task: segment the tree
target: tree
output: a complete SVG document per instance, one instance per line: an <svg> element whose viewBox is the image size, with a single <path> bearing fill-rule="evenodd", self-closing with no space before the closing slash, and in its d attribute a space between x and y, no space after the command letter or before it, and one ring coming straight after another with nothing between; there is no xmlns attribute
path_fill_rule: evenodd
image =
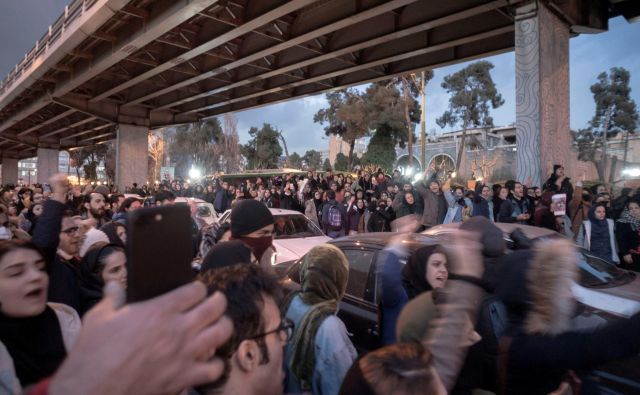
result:
<svg viewBox="0 0 640 395"><path fill-rule="evenodd" d="M629 85L630 77L630 72L621 67L610 68L609 74L602 72L597 77L598 81L590 87L596 106L595 114L590 123L590 130L582 130L578 132L578 147L583 150L579 154L595 164L601 180L605 180L605 176L607 168L607 146L608 139L615 137L620 133L624 133L627 142L629 133L634 133L638 120L638 115L635 102L630 97L631 89ZM601 150L600 160L597 159L596 151ZM624 160L626 163L626 153L627 149L625 145L625 155Z"/></svg>
<svg viewBox="0 0 640 395"><path fill-rule="evenodd" d="M322 167L324 171L331 171L332 169L331 163L330 162L328 158L326 158L324 162Z"/></svg>
<svg viewBox="0 0 640 395"><path fill-rule="evenodd" d="M367 148L367 152L363 155L362 162L366 165L374 165L382 168L388 172L392 171L396 158L395 146L393 143L393 135L392 130L388 127L380 126L376 131L371 139Z"/></svg>
<svg viewBox="0 0 640 395"><path fill-rule="evenodd" d="M148 168L149 172L148 176L149 180L154 181L159 179L160 171L163 164L165 146L164 131L163 129L158 129L153 131L149 131L148 140L148 146L149 164Z"/></svg>
<svg viewBox="0 0 640 395"><path fill-rule="evenodd" d="M350 147L348 157L348 161L349 167L351 167L353 156L353 152L356 140L367 135L369 131L369 126L367 106L362 93L354 89L342 89L325 94L330 107L319 110L314 116L314 122L327 125L324 129L327 136L332 135L340 136Z"/></svg>
<svg viewBox="0 0 640 395"><path fill-rule="evenodd" d="M112 141L106 144L107 148L107 151L105 155L104 162L105 172L108 180L110 184L115 181L116 167L116 155L117 151L116 148L115 143L116 142Z"/></svg>
<svg viewBox="0 0 640 395"><path fill-rule="evenodd" d="M348 163L348 158L342 153L338 153L335 160L334 167L336 171L346 171L350 170Z"/></svg>
<svg viewBox="0 0 640 395"><path fill-rule="evenodd" d="M223 133L219 119L213 118L207 120L179 126L175 129L175 133L171 139L169 146L169 152L173 161L176 165L176 174L187 175L190 167L194 166L203 170L205 175L213 170L218 168L220 145Z"/></svg>
<svg viewBox="0 0 640 395"><path fill-rule="evenodd" d="M249 169L262 169L277 168L280 156L282 155L282 148L279 143L279 139L280 131L274 128L269 123L264 123L261 129L254 127L250 127L249 134L252 138L248 143L241 147L242 155L246 157Z"/></svg>
<svg viewBox="0 0 640 395"><path fill-rule="evenodd" d="M379 82L371 84L367 89L364 96L367 106L367 118L369 122L369 129L376 130L381 127L391 134L393 147L400 145L403 149L409 142L411 145L415 138L414 133L415 126L420 119L420 109L417 102L411 93L403 94L403 85L402 78L398 77L384 82ZM408 84L406 89L409 90Z"/></svg>
<svg viewBox="0 0 640 395"><path fill-rule="evenodd" d="M302 158L298 153L294 152L289 156L288 163L288 165L292 168L297 169L301 169L302 167Z"/></svg>
<svg viewBox="0 0 640 395"><path fill-rule="evenodd" d="M302 160L306 165L308 169L319 169L322 163L322 155L317 151L313 150L309 150L307 151L306 151L302 158Z"/></svg>
<svg viewBox="0 0 640 395"><path fill-rule="evenodd" d="M77 148L68 151L69 155L70 165L75 168L77 180L80 184L80 170L84 164L88 157L88 153L81 148Z"/></svg>
<svg viewBox="0 0 640 395"><path fill-rule="evenodd" d="M104 162L107 152L107 148L108 148L106 144L97 144L95 145L87 146L82 148L86 156L83 167L84 174L86 180L97 181L98 177L97 172L97 168L100 163Z"/></svg>
<svg viewBox="0 0 640 395"><path fill-rule="evenodd" d="M449 107L436 122L443 129L446 125L453 126L460 123L462 127L462 134L455 167L457 173L463 158L467 128L480 127L487 128L493 126L493 119L489 114L490 106L494 109L504 104L504 100L498 92L490 74L493 64L487 61L480 61L471 64L459 71L445 77L441 85L451 96L449 100Z"/></svg>
<svg viewBox="0 0 640 395"><path fill-rule="evenodd" d="M217 170L222 170L228 173L234 173L240 171L241 157L241 147L239 143L239 137L237 129L237 117L232 113L228 113L224 115L223 145L222 154L222 169Z"/></svg>

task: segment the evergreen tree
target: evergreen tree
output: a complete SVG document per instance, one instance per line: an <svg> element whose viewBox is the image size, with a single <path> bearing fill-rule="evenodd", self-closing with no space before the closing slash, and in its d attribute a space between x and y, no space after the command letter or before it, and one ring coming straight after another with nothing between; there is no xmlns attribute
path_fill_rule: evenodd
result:
<svg viewBox="0 0 640 395"><path fill-rule="evenodd" d="M242 155L247 159L248 169L272 169L277 168L279 159L282 154L282 148L279 143L280 132L265 122L260 130L255 127L250 127L249 134L252 138L249 142L241 147Z"/></svg>

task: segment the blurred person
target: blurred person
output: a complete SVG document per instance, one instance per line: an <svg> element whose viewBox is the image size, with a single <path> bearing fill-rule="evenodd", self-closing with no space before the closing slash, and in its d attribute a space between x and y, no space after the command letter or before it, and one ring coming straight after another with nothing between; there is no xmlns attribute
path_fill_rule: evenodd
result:
<svg viewBox="0 0 640 395"><path fill-rule="evenodd" d="M506 255L502 267L502 275L497 285L497 292L507 307L509 314L509 324L501 340L498 355L499 385L502 394L547 394L566 386L565 378L570 369L589 370L608 362L637 354L640 350L640 314L636 313L630 319L622 319L591 329L571 330L575 307L575 300L570 289L578 277L578 258L574 245L564 238L538 242L533 250L519 251Z"/></svg>
<svg viewBox="0 0 640 395"><path fill-rule="evenodd" d="M542 195L539 206L535 208L533 219L533 225L539 227L546 228L554 231L558 231L558 229L554 213L551 209L552 202L552 198L555 192L551 191L547 191Z"/></svg>
<svg viewBox="0 0 640 395"><path fill-rule="evenodd" d="M472 205L472 216L482 216L489 219L494 223L494 217L493 213L494 207L494 203L492 199L492 190L488 185L482 184L478 182L476 185L476 193Z"/></svg>
<svg viewBox="0 0 640 395"><path fill-rule="evenodd" d="M256 265L237 264L206 271L200 278L211 291L219 291L224 293L228 301L226 313L233 323L234 331L230 339L214 351L215 355L224 361L224 370L220 378L197 387L198 394L203 395L216 394L279 395L283 394L284 369L284 347L290 339L293 326L290 321L282 318L278 305L281 299L281 290L276 279Z"/></svg>
<svg viewBox="0 0 640 395"><path fill-rule="evenodd" d="M493 216L494 222L498 222L498 218L500 209L502 203L507 199L509 192L508 188L500 186L499 184L493 186L494 194L492 199L493 205Z"/></svg>
<svg viewBox="0 0 640 395"><path fill-rule="evenodd" d="M126 226L128 214L142 207L142 202L138 199L134 197L129 197L124 200L120 205L117 213L113 215L112 220L113 221L121 223Z"/></svg>
<svg viewBox="0 0 640 395"><path fill-rule="evenodd" d="M419 182L416 189L422 198L424 209L421 224L425 229L444 223L443 222L447 212L447 202L442 192L439 182L433 178L428 181L428 190L421 181ZM423 177L425 177L429 170L425 170Z"/></svg>
<svg viewBox="0 0 640 395"><path fill-rule="evenodd" d="M234 207L231 212L230 218L231 226L231 238L235 240L240 240L252 250L253 255L260 265L267 268L271 268L271 259L276 250L273 246L274 228L274 218L271 212L264 203L250 199L239 201Z"/></svg>
<svg viewBox="0 0 640 395"><path fill-rule="evenodd" d="M313 192L313 198L306 201L305 204L305 210L304 214L315 224L319 227L321 226L319 219L321 217L322 209L322 201L321 196L322 196L320 191L317 190Z"/></svg>
<svg viewBox="0 0 640 395"><path fill-rule="evenodd" d="M82 241L78 252L78 256L81 260L86 254L95 244L100 243L109 243L109 239L107 235L102 231L98 229L91 227L82 237Z"/></svg>
<svg viewBox="0 0 640 395"><path fill-rule="evenodd" d="M364 206L362 201L357 202L355 196L351 196L349 203L347 207L347 217L346 221L347 231L346 233L350 235L360 233L361 218L364 213Z"/></svg>
<svg viewBox="0 0 640 395"><path fill-rule="evenodd" d="M62 363L75 341L81 326L80 320L76 312L68 306L56 303L47 303L47 292L49 280L45 258L33 243L2 241L0 245L0 327L0 392L7 394L21 394L21 388L28 387L53 374Z"/></svg>
<svg viewBox="0 0 640 395"><path fill-rule="evenodd" d="M25 231L32 235L34 231L37 224L38 218L42 215L44 207L42 203L35 203L30 206L25 213L21 215L20 228Z"/></svg>
<svg viewBox="0 0 640 395"><path fill-rule="evenodd" d="M587 221L583 221L582 225L576 236L576 243L580 246L588 250L597 257L616 264L620 263L616 245L616 239L614 231L614 221L606 218L606 207L598 204L589 210L589 216Z"/></svg>
<svg viewBox="0 0 640 395"><path fill-rule="evenodd" d="M239 240L227 240L229 241L220 242L214 245L203 258L200 270L200 275L203 276L210 270L216 270L221 268L239 264L246 264L257 263L252 253L251 249Z"/></svg>
<svg viewBox="0 0 640 395"><path fill-rule="evenodd" d="M570 178L565 176L565 170L564 166L557 164L553 165L553 172L547 181L543 184L542 188L543 190L550 189L554 186L553 190L560 194L566 194L566 201L568 202L572 200L574 191L573 185L571 183ZM534 190L534 197L536 196Z"/></svg>
<svg viewBox="0 0 640 395"><path fill-rule="evenodd" d="M391 241L383 251L387 254L381 269L382 345L396 343L396 324L401 311L408 302L422 293L436 289L443 288L448 277L447 260L444 249L438 245L434 245L421 247L411 254L404 265L400 258L410 255L402 243L404 235L401 235Z"/></svg>
<svg viewBox="0 0 640 395"><path fill-rule="evenodd" d="M583 222L588 219L588 215L589 211L592 206L592 196L588 190L583 188L582 181L577 181L572 201L567 201L567 205L570 213L571 224L571 229L574 234L577 234Z"/></svg>
<svg viewBox="0 0 640 395"><path fill-rule="evenodd" d="M346 326L336 314L340 303L345 293L349 274L349 263L343 252L333 245L325 244L313 247L304 257L300 268L301 292L293 294L285 308L287 318L293 322L295 330L290 342L286 348L286 374L285 393L309 392L315 395L327 395L338 394L342 379L357 356L356 351L348 336Z"/></svg>
<svg viewBox="0 0 640 395"><path fill-rule="evenodd" d="M498 216L498 222L511 223L526 224L530 221L532 207L530 206L529 202L524 196L524 186L519 182L514 182L509 190L509 196L500 205L500 210Z"/></svg>
<svg viewBox="0 0 640 395"><path fill-rule="evenodd" d="M345 236L346 212L345 208L337 200L337 193L333 190L329 190L327 195L328 201L323 205L322 220L323 230L328 237L335 238Z"/></svg>
<svg viewBox="0 0 640 395"><path fill-rule="evenodd" d="M112 221L107 223L99 229L106 234L109 240L109 243L124 248L126 244L127 237L126 230L126 226L121 223Z"/></svg>
<svg viewBox="0 0 640 395"><path fill-rule="evenodd" d="M102 193L92 192L84 195L84 200L83 209L84 207L83 219L94 219L98 228L108 221L106 219L105 197Z"/></svg>
<svg viewBox="0 0 640 395"><path fill-rule="evenodd" d="M395 205L398 195L396 198L392 204L395 211L396 218L404 217L410 215L418 215L416 204L414 192L410 191L403 190L403 192L399 193L398 196L403 196L400 206Z"/></svg>
<svg viewBox="0 0 640 395"><path fill-rule="evenodd" d="M111 214L111 219L119 210L120 206L125 199L125 196L121 194L112 194L110 197L109 195L107 207Z"/></svg>
<svg viewBox="0 0 640 395"><path fill-rule="evenodd" d="M50 263L48 271L49 277L48 301L61 303L74 308L78 313L81 309L81 301L78 280L79 261L77 257L81 243L80 227L75 223L72 212L65 209L68 187L66 176L58 174L51 178L50 183L52 190L51 198L45 204L43 212L39 220L33 236L33 243L42 249L46 261Z"/></svg>
<svg viewBox="0 0 640 395"><path fill-rule="evenodd" d="M616 223L616 229L615 231L619 248L619 254L624 268L636 271L640 271L640 204L636 201L629 201Z"/></svg>
<svg viewBox="0 0 640 395"><path fill-rule="evenodd" d="M367 232L391 232L391 223L394 219L392 214L387 209L387 202L382 200L376 202L372 202L370 207L371 213L367 223Z"/></svg>
<svg viewBox="0 0 640 395"><path fill-rule="evenodd" d="M472 202L470 198L465 197L465 192L463 186L457 186L453 187L453 192L450 187L451 179L450 177L442 187L443 194L447 202L448 208L445 218L443 221L444 224L455 223L459 223L469 218L472 206Z"/></svg>
<svg viewBox="0 0 640 395"><path fill-rule="evenodd" d="M171 191L161 191L156 194L154 198L156 206L171 205L175 203L176 197Z"/></svg>
<svg viewBox="0 0 640 395"><path fill-rule="evenodd" d="M103 296L103 290L107 282L112 281L120 283L122 287L126 289L127 283L127 276L126 257L124 251L120 246L104 242L100 242L94 244L84 256L80 262L79 283L81 294L81 308L80 315L83 316L101 300Z"/></svg>
<svg viewBox="0 0 640 395"><path fill-rule="evenodd" d="M233 198L233 193L229 187L229 182L223 181L219 186L215 194L214 203L214 208L219 215L231 208L231 202Z"/></svg>
<svg viewBox="0 0 640 395"><path fill-rule="evenodd" d="M430 321L428 330L420 343L396 343L366 354L352 366L344 380L340 394L379 395L387 394L408 395L423 393L444 395L453 389L456 378L464 360L472 329L470 323L477 313L478 305L476 301L482 297L483 290L479 285L483 270L482 261L480 255L481 247L477 240L478 235L467 232L459 232L451 249L454 254L455 272L456 276L447 283L436 319Z"/></svg>

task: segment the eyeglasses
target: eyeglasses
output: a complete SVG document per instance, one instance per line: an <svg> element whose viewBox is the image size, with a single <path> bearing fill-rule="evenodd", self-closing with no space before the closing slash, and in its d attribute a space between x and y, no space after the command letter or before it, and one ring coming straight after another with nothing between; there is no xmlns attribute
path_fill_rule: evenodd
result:
<svg viewBox="0 0 640 395"><path fill-rule="evenodd" d="M278 327L274 329L248 338L247 340L254 340L268 335L274 333L279 333L277 334L284 333L286 338L282 341L287 341L292 338L294 327L294 322L287 318L284 318Z"/></svg>
<svg viewBox="0 0 640 395"><path fill-rule="evenodd" d="M61 232L66 234L70 235L79 231L79 227L75 226L64 230L61 230Z"/></svg>

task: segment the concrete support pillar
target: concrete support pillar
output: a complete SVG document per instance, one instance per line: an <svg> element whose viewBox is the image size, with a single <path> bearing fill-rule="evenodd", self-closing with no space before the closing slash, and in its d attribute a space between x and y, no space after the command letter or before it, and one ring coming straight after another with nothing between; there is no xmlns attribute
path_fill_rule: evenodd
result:
<svg viewBox="0 0 640 395"><path fill-rule="evenodd" d="M59 152L57 149L53 149L37 148L37 182L42 184L47 183L51 177L59 171Z"/></svg>
<svg viewBox="0 0 640 395"><path fill-rule="evenodd" d="M12 184L16 185L18 181L18 159L12 158L4 157L2 158L1 175L1 181L2 185Z"/></svg>
<svg viewBox="0 0 640 395"><path fill-rule="evenodd" d="M148 128L143 126L127 125L122 124L118 126L117 138L116 169L116 184L121 192L124 192L125 187L131 187L134 182L141 186L146 183L148 175Z"/></svg>
<svg viewBox="0 0 640 395"><path fill-rule="evenodd" d="M515 29L516 79L516 128L517 150L517 179L539 187L551 173L553 164L566 164L571 142L569 120L569 27L540 2L535 2L517 10L517 19ZM567 176L573 176L573 169L566 167Z"/></svg>

